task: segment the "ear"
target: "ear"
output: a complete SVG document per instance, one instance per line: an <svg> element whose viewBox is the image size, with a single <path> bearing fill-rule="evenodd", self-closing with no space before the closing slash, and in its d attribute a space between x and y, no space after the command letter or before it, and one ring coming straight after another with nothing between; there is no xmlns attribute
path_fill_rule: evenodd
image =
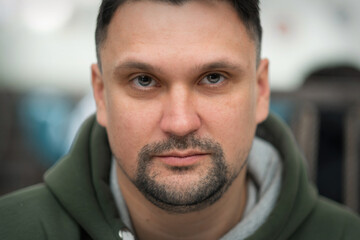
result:
<svg viewBox="0 0 360 240"><path fill-rule="evenodd" d="M104 81L103 82L102 74L99 68L98 64L92 64L91 66L92 82L93 93L96 104L97 110L96 114L98 123L103 126L106 127L107 123L107 120L106 107Z"/></svg>
<svg viewBox="0 0 360 240"><path fill-rule="evenodd" d="M257 97L256 116L256 120L257 124L258 124L265 120L267 117L269 113L270 92L269 79L269 60L267 59L262 59L258 67L257 72L257 82L256 86L257 90Z"/></svg>

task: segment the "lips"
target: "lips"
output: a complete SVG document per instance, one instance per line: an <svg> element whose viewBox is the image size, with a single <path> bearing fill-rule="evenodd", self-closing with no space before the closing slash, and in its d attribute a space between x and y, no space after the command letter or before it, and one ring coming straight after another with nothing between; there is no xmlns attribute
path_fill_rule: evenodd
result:
<svg viewBox="0 0 360 240"><path fill-rule="evenodd" d="M162 162L167 165L177 167L185 167L193 165L200 161L209 155L210 154L199 152L170 152L172 153L168 153L161 155L155 156L155 158L157 158Z"/></svg>

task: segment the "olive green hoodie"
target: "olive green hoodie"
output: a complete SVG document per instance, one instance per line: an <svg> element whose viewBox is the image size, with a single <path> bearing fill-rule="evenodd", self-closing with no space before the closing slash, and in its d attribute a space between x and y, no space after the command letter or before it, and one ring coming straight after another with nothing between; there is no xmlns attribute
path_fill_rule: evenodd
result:
<svg viewBox="0 0 360 240"><path fill-rule="evenodd" d="M112 154L110 150L105 129L98 124L93 116L85 122L69 154L62 159L44 175L44 183L21 190L5 196L0 199L0 240L47 239L64 239L68 240L77 239L121 239L119 232L125 228L119 217L109 184L111 158ZM257 240L306 239L327 240L344 239L342 240L360 239L360 222L359 217L337 204L318 195L315 189L308 180L302 157L287 127L275 117L270 115L268 119L258 127L257 135L269 142L278 150L283 160L283 180L278 200L266 222L252 235L246 239Z"/></svg>

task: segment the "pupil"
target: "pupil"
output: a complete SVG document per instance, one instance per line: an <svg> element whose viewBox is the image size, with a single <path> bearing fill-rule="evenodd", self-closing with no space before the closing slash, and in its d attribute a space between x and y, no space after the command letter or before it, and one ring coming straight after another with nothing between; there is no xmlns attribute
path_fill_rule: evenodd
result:
<svg viewBox="0 0 360 240"><path fill-rule="evenodd" d="M219 74L212 74L208 76L208 80L212 83L215 83L219 81Z"/></svg>
<svg viewBox="0 0 360 240"><path fill-rule="evenodd" d="M139 79L139 84L143 86L147 86L150 85L151 81L151 78L147 76L140 76Z"/></svg>

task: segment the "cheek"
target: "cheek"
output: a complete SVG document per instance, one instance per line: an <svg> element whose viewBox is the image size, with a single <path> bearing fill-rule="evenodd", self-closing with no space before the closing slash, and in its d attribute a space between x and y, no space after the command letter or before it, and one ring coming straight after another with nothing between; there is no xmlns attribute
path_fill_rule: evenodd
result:
<svg viewBox="0 0 360 240"><path fill-rule="evenodd" d="M107 129L111 149L116 158L119 160L125 170L131 175L131 172L135 171L137 164L137 157L138 153L143 146L150 142L156 130L156 125L159 120L157 114L156 105L152 104L143 105L125 97L117 97L110 100L113 103L107 107L107 114L109 119Z"/></svg>
<svg viewBox="0 0 360 240"><path fill-rule="evenodd" d="M238 160L239 158L247 154L252 144L253 139L256 127L255 118L255 103L251 91L247 91L243 94L236 94L225 96L220 100L210 104L207 113L203 113L203 122L207 132L217 141L222 145L226 159L236 165L240 164Z"/></svg>

